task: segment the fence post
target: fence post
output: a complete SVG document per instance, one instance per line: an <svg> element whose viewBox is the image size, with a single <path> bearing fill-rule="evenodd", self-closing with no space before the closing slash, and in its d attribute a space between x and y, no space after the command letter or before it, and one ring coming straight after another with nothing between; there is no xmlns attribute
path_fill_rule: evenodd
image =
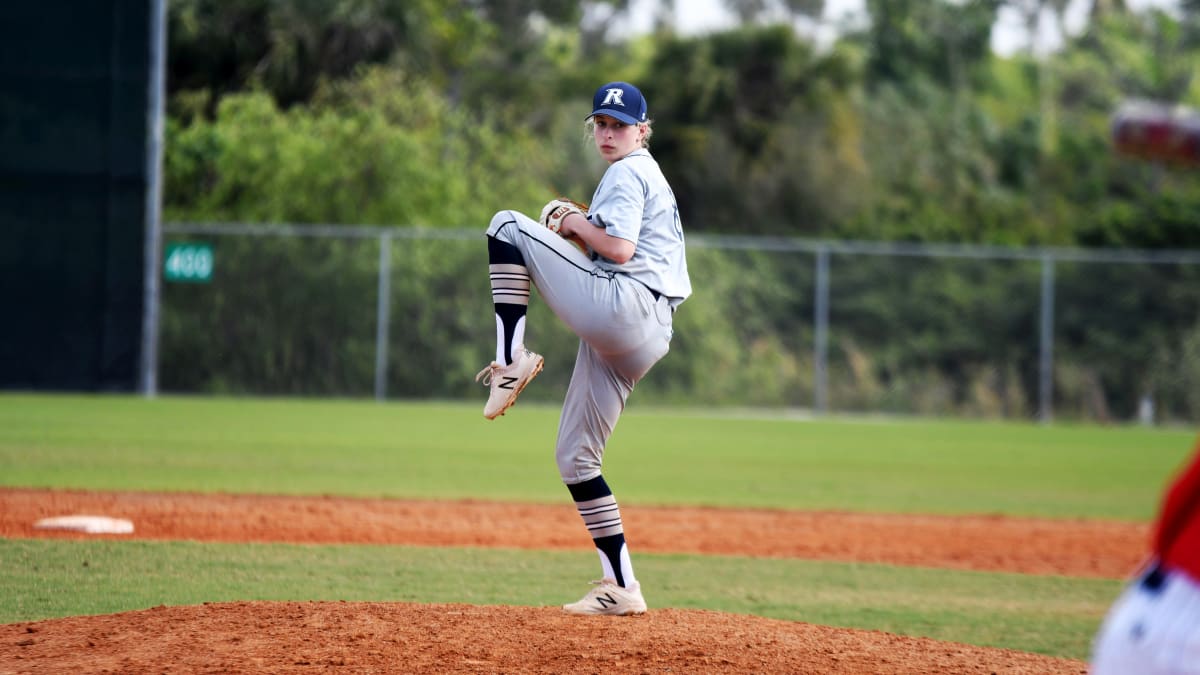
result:
<svg viewBox="0 0 1200 675"><path fill-rule="evenodd" d="M375 400L380 401L386 400L386 388L390 311L390 265L391 235L386 232L379 235L379 272L377 288L377 317L375 375Z"/></svg>
<svg viewBox="0 0 1200 675"><path fill-rule="evenodd" d="M1054 294L1054 281L1055 271L1053 254L1045 253L1042 257L1041 282L1040 354L1039 359L1039 420L1045 424L1050 423L1053 418L1053 352Z"/></svg>
<svg viewBox="0 0 1200 675"><path fill-rule="evenodd" d="M153 399L158 393L158 372L159 331L161 304L161 249L162 245L161 198L162 149L163 145L166 42L166 0L154 0L151 11L150 68L147 123L146 169L147 179L145 202L145 222L143 297L139 389L143 396Z"/></svg>
<svg viewBox="0 0 1200 675"><path fill-rule="evenodd" d="M816 277L814 297L814 408L819 415L827 412L827 393L826 389L827 367L827 351L829 308L829 260L830 252L827 246L822 245L816 249Z"/></svg>

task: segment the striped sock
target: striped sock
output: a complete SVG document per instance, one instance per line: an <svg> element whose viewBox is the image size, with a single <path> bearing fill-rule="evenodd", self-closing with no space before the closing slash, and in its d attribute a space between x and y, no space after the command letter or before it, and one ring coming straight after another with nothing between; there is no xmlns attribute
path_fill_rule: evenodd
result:
<svg viewBox="0 0 1200 675"><path fill-rule="evenodd" d="M515 246L489 236L489 272L496 319L497 337L496 362L505 365L512 364L512 346L523 344L525 321L530 294L530 276L520 251Z"/></svg>
<svg viewBox="0 0 1200 675"><path fill-rule="evenodd" d="M623 531L623 526L617 501L601 475L583 483L568 486L578 511L593 540L599 554L604 577L613 578L620 586L627 587L636 583Z"/></svg>

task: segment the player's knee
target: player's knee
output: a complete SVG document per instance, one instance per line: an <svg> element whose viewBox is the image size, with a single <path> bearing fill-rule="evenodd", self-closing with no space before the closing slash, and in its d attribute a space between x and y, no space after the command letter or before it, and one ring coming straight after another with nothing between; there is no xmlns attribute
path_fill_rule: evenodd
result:
<svg viewBox="0 0 1200 675"><path fill-rule="evenodd" d="M501 231L508 225L515 227L516 221L514 214L511 210L501 210L494 214L489 224L487 231L488 236L496 237L500 236Z"/></svg>
<svg viewBox="0 0 1200 675"><path fill-rule="evenodd" d="M573 460L566 460L560 453L557 458L558 469L564 483L569 484L579 482L577 477Z"/></svg>
<svg viewBox="0 0 1200 675"><path fill-rule="evenodd" d="M601 474L601 467L599 462L573 454L568 455L560 452L556 457L561 478L565 484L573 484L592 479Z"/></svg>

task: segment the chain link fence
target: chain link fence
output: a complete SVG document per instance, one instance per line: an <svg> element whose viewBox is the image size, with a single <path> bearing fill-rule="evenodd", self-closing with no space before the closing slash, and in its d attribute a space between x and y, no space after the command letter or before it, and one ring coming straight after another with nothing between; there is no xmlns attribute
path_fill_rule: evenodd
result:
<svg viewBox="0 0 1200 675"><path fill-rule="evenodd" d="M637 387L636 398L666 404L802 409L820 413L881 413L1050 420L1185 422L1200 419L1200 252L1012 248L690 235L687 243L694 294L677 313L671 354ZM168 224L163 227L165 247L198 242L212 249L211 277L204 282L164 283L155 306L157 367L150 388L169 392L338 397L483 399L473 375L494 357L494 331L483 230L286 225ZM561 401L579 343L534 295L528 320L527 340L548 359L546 371L522 399Z"/></svg>

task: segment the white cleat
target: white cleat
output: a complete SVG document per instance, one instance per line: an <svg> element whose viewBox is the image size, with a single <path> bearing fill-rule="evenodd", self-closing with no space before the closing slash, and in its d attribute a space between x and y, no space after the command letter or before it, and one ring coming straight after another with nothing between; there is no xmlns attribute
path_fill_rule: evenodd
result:
<svg viewBox="0 0 1200 675"><path fill-rule="evenodd" d="M493 362L478 373L475 379L490 387L489 398L484 409L484 418L493 419L501 415L514 404L518 396L528 383L542 370L544 362L543 357L520 346L513 349L514 357L513 363L506 366Z"/></svg>
<svg viewBox="0 0 1200 675"><path fill-rule="evenodd" d="M640 584L635 582L631 587L621 587L612 579L606 578L601 580L592 582L596 587L591 590L578 602L563 605L563 609L568 613L580 615L608 615L621 616L646 613L647 606L640 590Z"/></svg>

